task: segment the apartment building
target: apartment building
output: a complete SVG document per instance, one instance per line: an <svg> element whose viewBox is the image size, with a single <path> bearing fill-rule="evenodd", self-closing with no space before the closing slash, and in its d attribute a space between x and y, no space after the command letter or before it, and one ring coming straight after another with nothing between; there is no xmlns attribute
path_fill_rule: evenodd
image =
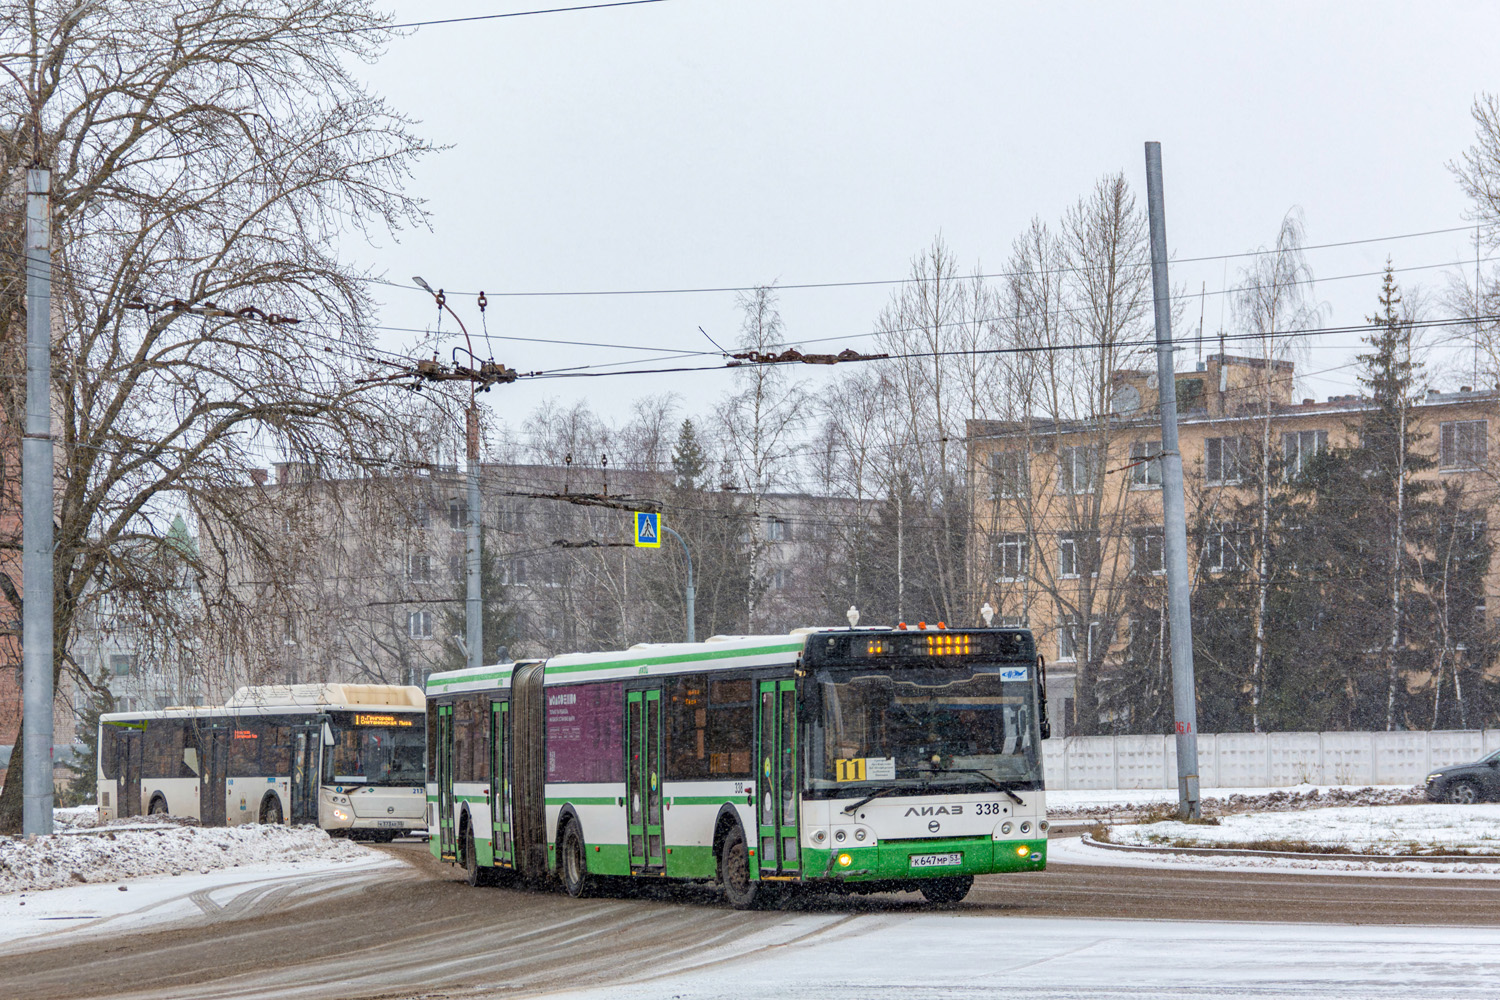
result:
<svg viewBox="0 0 1500 1000"><path fill-rule="evenodd" d="M1155 648L1157 657L1166 657L1165 621L1132 618L1132 597L1164 576L1158 388L1154 370L1114 372L1113 412L1081 421L970 422L970 468L981 498L972 557L987 567L997 621L1032 627L1049 662L1049 691L1065 732L1075 724L1073 699L1081 671L1105 679L1139 648ZM1355 395L1294 400L1292 364L1219 354L1176 376L1180 443L1190 526L1189 561L1193 574L1220 574L1233 570L1242 554L1245 527L1220 516L1230 497L1245 498L1267 444L1281 476L1296 476L1320 450L1354 445L1357 423L1371 403ZM1435 461L1420 477L1440 481L1456 477L1469 483L1476 502L1493 504L1491 440L1500 392L1465 387L1454 393L1431 392L1411 409L1412 431ZM1492 567L1485 591L1500 588L1500 569Z"/></svg>

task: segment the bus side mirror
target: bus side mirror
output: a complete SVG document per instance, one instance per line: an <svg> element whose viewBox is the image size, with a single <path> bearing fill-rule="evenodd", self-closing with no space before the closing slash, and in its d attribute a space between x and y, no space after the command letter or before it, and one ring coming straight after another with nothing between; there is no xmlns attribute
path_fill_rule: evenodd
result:
<svg viewBox="0 0 1500 1000"><path fill-rule="evenodd" d="M1051 738L1051 726L1049 720L1044 718L1039 722L1040 734L1040 738L1044 740Z"/></svg>
<svg viewBox="0 0 1500 1000"><path fill-rule="evenodd" d="M324 721L322 724L322 738L324 746L331 747L335 745L335 740L333 732L328 722Z"/></svg>

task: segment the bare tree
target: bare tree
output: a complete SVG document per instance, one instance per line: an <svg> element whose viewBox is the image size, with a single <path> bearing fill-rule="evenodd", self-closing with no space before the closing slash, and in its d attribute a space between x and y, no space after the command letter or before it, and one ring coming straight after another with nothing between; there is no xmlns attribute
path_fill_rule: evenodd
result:
<svg viewBox="0 0 1500 1000"><path fill-rule="evenodd" d="M749 572L749 587L746 596L747 618L750 629L758 627L757 606L764 587L761 570L766 548L764 519L767 495L790 482L795 473L795 455L801 443L797 438L807 416L807 400L800 387L792 382L785 368L773 365L745 365L735 375L739 390L722 403L718 412L724 470L747 499L751 525L745 556ZM774 287L762 286L739 296L742 321L739 347L748 351L769 352L787 346Z"/></svg>
<svg viewBox="0 0 1500 1000"><path fill-rule="evenodd" d="M429 148L400 116L360 85L349 63L374 57L391 35L367 0L315 0L232 6L175 0L150 5L103 0L89 4L12 2L0 7L1 95L10 123L0 134L0 174L13 182L34 156L53 165L55 435L60 473L56 516L55 675L62 669L80 612L105 588L176 617L139 564L167 541L167 524L179 513L233 525L238 543L271 552L236 487L268 445L324 467L355 467L384 451L394 438L379 384L358 384L353 376L368 373L366 325L371 305L361 273L334 251L346 239L422 222L421 204L400 190L414 159ZM0 282L0 366L13 375L20 369L25 309L21 272L13 267ZM19 822L22 754L13 755L0 808L0 830ZM17 378L0 378L0 414L17 427L24 404ZM234 595L206 581L205 606L208 615L242 614ZM0 236L14 261L22 244L19 216L0 216ZM299 319L300 323L247 322L237 313L249 308Z"/></svg>
<svg viewBox="0 0 1500 1000"><path fill-rule="evenodd" d="M1270 537L1274 466L1279 473L1281 464L1273 461L1272 423L1276 402L1290 395L1293 359L1306 341L1302 333L1316 325L1323 311L1313 301L1311 288L1312 274L1302 253L1303 227L1299 213L1289 212L1283 219L1274 248L1258 253L1252 265L1244 270L1233 294L1234 309L1244 331L1249 334L1261 365L1261 379L1255 395L1259 428L1255 439L1258 504L1254 585L1257 593L1253 625L1254 641L1249 674L1252 731L1260 732L1266 649L1266 621L1271 584Z"/></svg>

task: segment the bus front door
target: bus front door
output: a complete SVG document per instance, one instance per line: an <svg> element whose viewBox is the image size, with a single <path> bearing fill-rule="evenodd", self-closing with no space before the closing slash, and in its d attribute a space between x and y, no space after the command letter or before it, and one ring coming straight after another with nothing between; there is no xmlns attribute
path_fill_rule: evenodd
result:
<svg viewBox="0 0 1500 1000"><path fill-rule="evenodd" d="M626 712L626 783L628 834L632 870L660 871L664 869L665 851L663 834L661 700L661 689L627 691Z"/></svg>
<svg viewBox="0 0 1500 1000"><path fill-rule="evenodd" d="M207 728L200 730L204 755L200 768L200 822L205 826L222 826L227 823L226 792L228 761L228 750L231 731L226 728Z"/></svg>
<svg viewBox="0 0 1500 1000"><path fill-rule="evenodd" d="M141 815L141 778L143 747L143 729L121 729L118 737L119 773L117 794L118 816L123 817Z"/></svg>
<svg viewBox="0 0 1500 1000"><path fill-rule="evenodd" d="M290 791L290 825L318 824L318 792L320 781L321 726L300 726L293 731Z"/></svg>
<svg viewBox="0 0 1500 1000"><path fill-rule="evenodd" d="M789 680L760 681L757 708L759 806L758 811L759 841L759 868L762 875L789 877L800 873L798 814L798 782L795 713L795 681Z"/></svg>
<svg viewBox="0 0 1500 1000"><path fill-rule="evenodd" d="M445 860L457 860L456 844L453 790L454 773L453 720L454 707L450 705L439 705L437 711L437 777L439 844L440 857Z"/></svg>
<svg viewBox="0 0 1500 1000"><path fill-rule="evenodd" d="M491 746L494 757L492 764L492 790L491 813L493 825L492 842L494 849L494 865L502 867L514 867L514 857L511 764L511 731L509 715L509 702L494 702L492 706Z"/></svg>

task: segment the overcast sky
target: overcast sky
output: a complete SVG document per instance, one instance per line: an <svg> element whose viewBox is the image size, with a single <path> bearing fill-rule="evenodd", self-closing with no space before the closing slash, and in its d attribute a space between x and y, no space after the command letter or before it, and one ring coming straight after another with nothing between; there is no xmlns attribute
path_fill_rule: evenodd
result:
<svg viewBox="0 0 1500 1000"><path fill-rule="evenodd" d="M422 163L410 186L430 204L432 228L379 247L347 246L346 254L405 284L413 274L444 288L478 340L480 313L468 293L488 291L491 335L632 345L643 351L494 340L494 357L522 371L648 359L659 349L707 350L699 325L724 344L738 328L734 293L500 298L499 292L667 289L897 279L938 232L964 265L1002 271L1013 239L1034 215L1053 222L1103 174L1123 170L1145 208L1143 142L1162 142L1169 246L1178 259L1245 252L1272 242L1284 213L1300 208L1310 245L1463 227L1468 207L1447 166L1474 140L1470 104L1482 90L1499 90L1500 4L1258 3L1233 12L1213 3L1037 4L863 0L668 0L658 4L425 27L395 43L367 77L433 141L451 146ZM1371 275L1391 256L1405 285L1441 286L1445 265L1474 260L1473 230L1309 251L1328 325L1356 323L1373 311L1379 279ZM547 396L588 399L605 417L622 418L632 396L676 391L689 412L706 408L730 380L717 373L522 383L491 392L486 403L513 422ZM890 287L784 290L780 300L789 340L862 348ZM1197 332L1201 286L1207 330L1219 328L1224 287L1246 260L1175 264L1172 283L1194 294L1175 333L1183 339ZM1355 337L1321 338L1309 352L1299 395L1322 397L1351 387ZM381 346L402 351L433 321L432 301L419 291L383 289ZM550 7L549 3L404 0L393 7L400 22Z"/></svg>

